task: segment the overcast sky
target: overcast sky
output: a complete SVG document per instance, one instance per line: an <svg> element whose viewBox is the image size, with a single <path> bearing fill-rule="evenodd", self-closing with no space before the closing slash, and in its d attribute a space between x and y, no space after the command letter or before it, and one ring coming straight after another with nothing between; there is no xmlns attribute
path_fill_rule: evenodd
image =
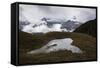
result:
<svg viewBox="0 0 100 68"><path fill-rule="evenodd" d="M96 18L96 9L90 8L84 8L70 7L66 7L52 6L46 6L34 5L30 5L20 4L19 7L19 20L22 21L26 21L27 20L32 23L38 23L41 19L41 18L45 17L50 18L65 19L66 20L73 19L74 16L76 16L76 20L81 22L85 22L89 20L92 20Z"/></svg>

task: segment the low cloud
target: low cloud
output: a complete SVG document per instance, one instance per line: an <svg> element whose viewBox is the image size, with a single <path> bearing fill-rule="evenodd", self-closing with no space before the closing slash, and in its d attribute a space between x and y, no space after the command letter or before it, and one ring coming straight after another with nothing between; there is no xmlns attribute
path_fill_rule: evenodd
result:
<svg viewBox="0 0 100 68"><path fill-rule="evenodd" d="M46 6L32 5L28 5L20 4L19 7L19 23L22 22L30 22L30 24L23 27L22 31L30 33L41 32L45 33L51 31L67 31L67 29L61 29L61 24L58 24L54 22L56 24L52 24L54 25L50 28L46 25L36 26L38 27L33 28L33 25L37 24L37 25L42 23L44 22L40 20L45 17L46 18L50 18L51 20L56 19L56 21L59 21L60 20L62 24L65 20L66 21L75 19L72 17L76 17L76 21L81 22L79 23L83 23L87 21L92 20L96 18L96 9L91 8L87 8L71 7L66 7L50 6Z"/></svg>
<svg viewBox="0 0 100 68"><path fill-rule="evenodd" d="M20 4L19 9L20 9L19 12L19 20L22 21L28 20L30 23L35 23L33 24L40 23L38 21L42 19L40 18L47 17L52 18L56 18L68 20L69 19L73 19L74 15L75 17L76 15L77 21L84 22L95 19L96 17L96 9L92 8L86 8L72 7L64 7L50 6L43 6L39 5L41 6L37 5L28 5Z"/></svg>
<svg viewBox="0 0 100 68"><path fill-rule="evenodd" d="M43 25L39 26L33 28L33 25L31 24L26 26L25 26L22 31L30 33L42 33L40 32L45 33L52 31L68 31L65 29L61 29L61 24L54 24L50 29L47 25Z"/></svg>

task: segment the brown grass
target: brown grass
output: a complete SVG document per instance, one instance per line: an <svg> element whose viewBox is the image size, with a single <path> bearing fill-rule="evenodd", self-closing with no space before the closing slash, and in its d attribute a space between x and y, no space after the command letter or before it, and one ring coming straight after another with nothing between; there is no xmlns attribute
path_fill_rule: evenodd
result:
<svg viewBox="0 0 100 68"><path fill-rule="evenodd" d="M32 48L25 48L23 47L19 48L19 64L28 64L37 63L41 63L56 62L60 62L67 61L65 62L70 61L76 61L91 60L96 60L96 38L93 37L85 34L78 33L74 33L60 32L50 32L52 33L48 33L40 37L39 38L38 40L40 39L42 43L44 44L40 45L42 44L38 41L38 45L35 46L41 45L41 47L42 46L47 43L48 42L53 39L60 38L68 38L66 37L71 38L75 41L72 43L72 44L80 48L83 52L82 54L78 54L74 53L71 52L66 50L62 51L53 52L49 53L41 54L36 54L30 55L26 54L27 52L33 50ZM30 46L34 48L33 46L35 45L27 45L25 46ZM32 38L34 38L33 36ZM39 46L38 48L40 48ZM33 41L34 43L34 40Z"/></svg>

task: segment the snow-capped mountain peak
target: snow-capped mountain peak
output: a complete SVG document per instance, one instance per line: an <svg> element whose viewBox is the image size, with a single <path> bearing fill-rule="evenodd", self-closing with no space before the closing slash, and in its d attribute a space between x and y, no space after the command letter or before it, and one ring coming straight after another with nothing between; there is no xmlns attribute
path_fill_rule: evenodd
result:
<svg viewBox="0 0 100 68"><path fill-rule="evenodd" d="M23 25L23 29L21 29L22 31L30 33L45 33L54 31L58 31L62 32L63 31L67 32L71 32L75 29L81 25L80 23L76 21L69 20L65 21L67 20L56 19L44 18L42 18L40 22L39 20L39 23L34 24L30 23L30 24Z"/></svg>

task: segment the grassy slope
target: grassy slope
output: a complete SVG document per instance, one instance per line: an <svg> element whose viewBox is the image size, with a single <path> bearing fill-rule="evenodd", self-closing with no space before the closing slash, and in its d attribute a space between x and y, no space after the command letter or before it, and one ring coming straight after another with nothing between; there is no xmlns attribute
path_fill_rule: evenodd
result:
<svg viewBox="0 0 100 68"><path fill-rule="evenodd" d="M94 37L96 37L97 33L97 21L96 20L93 20L89 21L82 25L73 32L75 32L84 33L90 35Z"/></svg>
<svg viewBox="0 0 100 68"><path fill-rule="evenodd" d="M76 61L80 60L78 61L85 60L96 60L96 39L94 37L84 34L79 33L75 33L59 32L51 32L46 34L42 36L36 36L22 32L20 32L19 35L20 39L18 40L20 40L19 47L20 45L19 50L19 61L20 59L19 63L22 64L37 63L41 63L56 62L71 61ZM72 52L65 50L67 51L61 51L45 54L28 55L25 53L34 49L39 48L43 46L51 40L55 39L59 39L61 38L72 38L74 41L72 44L80 48L83 52L82 54L78 54L70 53Z"/></svg>

